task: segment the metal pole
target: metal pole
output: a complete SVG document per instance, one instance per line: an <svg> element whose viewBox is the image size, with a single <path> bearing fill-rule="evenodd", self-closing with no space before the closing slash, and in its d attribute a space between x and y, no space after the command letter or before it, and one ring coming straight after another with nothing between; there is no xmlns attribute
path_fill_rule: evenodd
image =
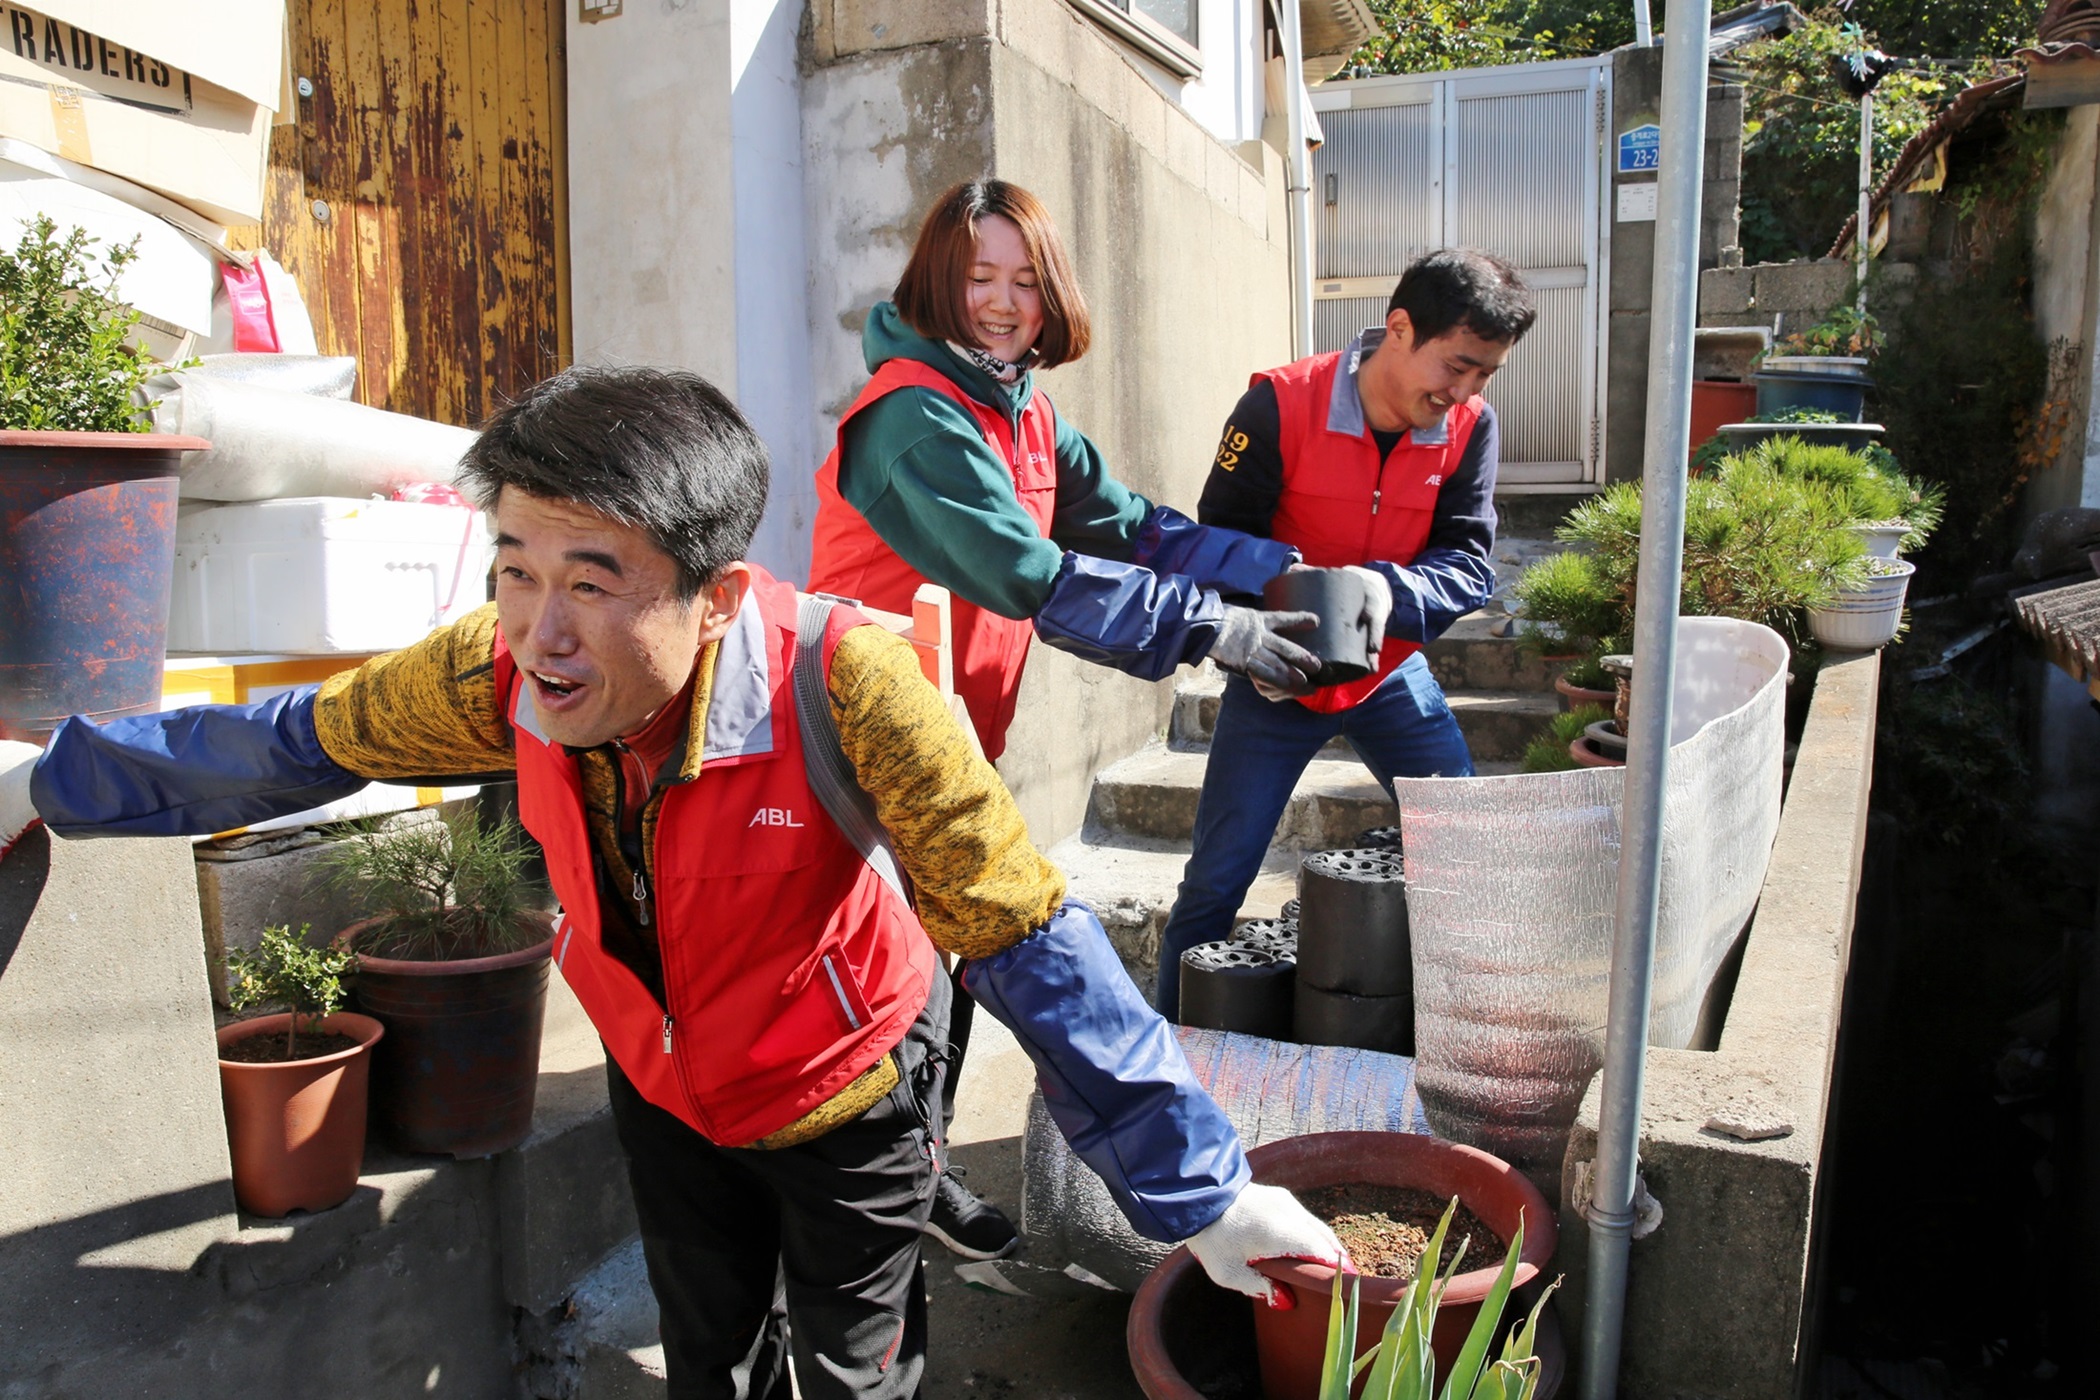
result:
<svg viewBox="0 0 2100 1400"><path fill-rule="evenodd" d="M1307 100L1303 63L1300 0L1276 0L1285 64L1286 112L1286 201L1290 238L1292 360L1305 358L1313 354L1313 262L1309 159L1306 140L1305 104Z"/></svg>
<svg viewBox="0 0 2100 1400"><path fill-rule="evenodd" d="M1856 312L1864 317L1866 310L1866 288L1871 239L1873 94L1870 90L1860 98L1858 209L1855 237L1856 285Z"/></svg>
<svg viewBox="0 0 2100 1400"><path fill-rule="evenodd" d="M1613 1400L1619 1372L1639 1141L1644 1062L1651 1008L1656 916L1659 902L1661 817L1667 777L1690 423L1690 379L1696 304L1711 0L1675 0L1663 46L1662 141L1654 254L1643 499L1628 745L1597 1161L1590 1205L1588 1286L1580 1392L1583 1400Z"/></svg>
<svg viewBox="0 0 2100 1400"><path fill-rule="evenodd" d="M1635 44L1639 47L1651 47L1654 43L1649 0L1633 0L1635 32Z"/></svg>

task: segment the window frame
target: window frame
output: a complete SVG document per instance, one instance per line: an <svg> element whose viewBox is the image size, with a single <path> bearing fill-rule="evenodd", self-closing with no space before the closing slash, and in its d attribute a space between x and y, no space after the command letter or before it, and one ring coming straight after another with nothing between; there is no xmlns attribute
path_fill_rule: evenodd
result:
<svg viewBox="0 0 2100 1400"><path fill-rule="evenodd" d="M1182 79L1194 79L1202 75L1203 65L1200 49L1134 8L1127 13L1107 0L1068 0L1077 10L1146 58ZM1200 0L1191 0L1197 7L1200 36Z"/></svg>

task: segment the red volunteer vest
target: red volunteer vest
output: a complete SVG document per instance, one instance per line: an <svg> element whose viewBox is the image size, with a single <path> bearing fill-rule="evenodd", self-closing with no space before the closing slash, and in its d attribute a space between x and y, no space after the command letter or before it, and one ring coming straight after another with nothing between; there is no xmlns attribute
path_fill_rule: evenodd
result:
<svg viewBox="0 0 2100 1400"><path fill-rule="evenodd" d="M912 912L837 829L806 782L790 677L796 624L794 590L755 569L755 585L718 653L700 775L665 792L648 863L665 984L664 1004L601 943L599 893L576 758L539 735L532 697L499 633L495 656L498 692L507 696L515 740L521 821L543 848L562 911L553 958L620 1067L644 1097L723 1146L748 1144L804 1116L872 1066L901 1040L924 1004L935 968L934 950ZM841 607L833 611L822 651L827 669L840 635L867 620Z"/></svg>
<svg viewBox="0 0 2100 1400"><path fill-rule="evenodd" d="M817 477L819 503L813 539L810 590L856 600L883 611L910 614L914 592L926 580L892 550L838 490L838 459L846 422L882 396L905 387L921 387L944 394L971 414L986 442L1010 468L1016 500L1047 539L1056 503L1055 413L1046 395L1037 390L1022 414L1018 441L1006 416L975 401L939 371L917 361L895 359L885 362L840 419L838 440ZM966 705L987 758L997 759L1003 750L1033 629L1030 619L1010 619L957 596L953 606L954 685Z"/></svg>
<svg viewBox="0 0 2100 1400"><path fill-rule="evenodd" d="M1284 481L1270 529L1273 538L1298 547L1309 566L1341 567L1383 560L1403 565L1413 561L1427 541L1440 488L1457 469L1485 401L1478 397L1449 410L1442 442L1417 442L1409 432L1382 462L1367 422L1354 434L1330 425L1330 409L1343 352L1330 352L1254 375L1249 383L1270 382L1277 396ZM1356 706L1420 646L1387 637L1373 673L1354 682L1319 689L1300 701L1318 712L1335 712Z"/></svg>

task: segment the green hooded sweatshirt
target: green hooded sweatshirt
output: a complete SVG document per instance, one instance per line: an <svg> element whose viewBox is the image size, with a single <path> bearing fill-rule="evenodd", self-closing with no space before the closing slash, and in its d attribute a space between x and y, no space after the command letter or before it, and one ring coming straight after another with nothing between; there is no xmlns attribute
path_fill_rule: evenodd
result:
<svg viewBox="0 0 2100 1400"><path fill-rule="evenodd" d="M1032 618L1048 597L1066 550L1127 562L1152 504L1111 477L1099 449L1058 414L1056 420L1057 491L1050 537L1045 539L1016 499L1011 471L962 407L936 391L909 386L886 395L851 418L842 433L838 475L839 492L901 558L924 577L977 605L1009 618ZM982 405L1004 410L1016 426L1035 389L1027 371L1013 386L1003 386L963 357L911 329L890 302L872 308L863 331L864 355L871 374L892 358L913 360L932 367Z"/></svg>

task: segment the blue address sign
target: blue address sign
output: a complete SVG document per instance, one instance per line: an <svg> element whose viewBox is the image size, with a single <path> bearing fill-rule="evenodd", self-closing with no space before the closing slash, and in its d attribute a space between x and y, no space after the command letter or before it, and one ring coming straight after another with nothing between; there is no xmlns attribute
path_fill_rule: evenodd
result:
<svg viewBox="0 0 2100 1400"><path fill-rule="evenodd" d="M1618 140L1617 170L1621 173L1660 170L1661 128L1653 123L1642 125L1620 134Z"/></svg>

